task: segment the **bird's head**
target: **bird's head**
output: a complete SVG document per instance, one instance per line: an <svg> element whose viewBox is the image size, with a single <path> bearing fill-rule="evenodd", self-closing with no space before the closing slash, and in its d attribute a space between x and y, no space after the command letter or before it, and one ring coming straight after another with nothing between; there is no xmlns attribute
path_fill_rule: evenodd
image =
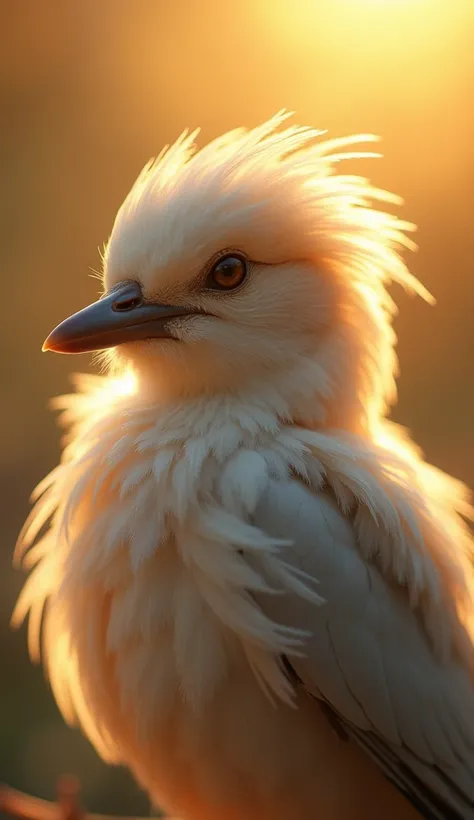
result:
<svg viewBox="0 0 474 820"><path fill-rule="evenodd" d="M396 200L359 177L334 174L334 165L342 158L373 155L345 150L368 136L318 142L319 131L297 127L276 130L288 114L280 114L253 130L234 130L195 152L195 134L185 135L144 168L118 213L104 257L104 297L60 324L47 339L44 348L66 353L107 350L110 363L133 367L144 394L154 393L178 399L208 395L234 395L271 404L280 414L313 423L362 431L382 412L394 393L394 337L390 322L394 306L384 287L391 279L427 295L399 258L397 248L408 243L403 231L413 226L370 206L373 200Z"/></svg>

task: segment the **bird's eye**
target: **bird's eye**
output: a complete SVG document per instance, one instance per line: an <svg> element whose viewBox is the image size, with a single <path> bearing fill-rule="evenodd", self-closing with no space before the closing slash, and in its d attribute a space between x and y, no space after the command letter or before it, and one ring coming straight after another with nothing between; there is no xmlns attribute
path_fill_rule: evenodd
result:
<svg viewBox="0 0 474 820"><path fill-rule="evenodd" d="M242 283L246 276L247 272L247 262L245 258L237 255L229 255L220 258L213 266L210 271L206 283L207 287L219 290L231 290L236 288Z"/></svg>

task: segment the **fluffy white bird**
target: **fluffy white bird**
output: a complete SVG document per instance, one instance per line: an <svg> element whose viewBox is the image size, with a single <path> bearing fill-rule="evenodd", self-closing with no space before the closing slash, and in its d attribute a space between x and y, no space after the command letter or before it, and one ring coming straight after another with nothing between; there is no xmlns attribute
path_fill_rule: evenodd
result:
<svg viewBox="0 0 474 820"><path fill-rule="evenodd" d="M231 131L196 153L193 134L185 134L145 167L119 211L104 258L104 297L56 327L44 348L67 353L107 349L109 376L80 378L77 393L56 401L70 430L60 465L40 484L18 548L32 570L13 616L18 624L29 611L30 652L37 658L40 647L58 705L68 722L78 721L104 760L126 764L157 804L190 820L387 820L423 816L440 819L474 817L473 540L462 518L469 512L466 487L425 463L407 436L384 417L395 398L394 305L385 287L392 280L429 298L398 255L411 225L373 207L373 201L397 201L358 176L333 174L336 161L365 154L347 148L371 136L319 141L320 131L281 125L287 114L280 114L255 129Z"/></svg>

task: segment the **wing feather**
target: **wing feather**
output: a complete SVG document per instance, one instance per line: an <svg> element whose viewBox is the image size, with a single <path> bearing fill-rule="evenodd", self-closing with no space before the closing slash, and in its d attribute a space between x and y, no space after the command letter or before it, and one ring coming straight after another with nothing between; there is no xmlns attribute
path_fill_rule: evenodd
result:
<svg viewBox="0 0 474 820"><path fill-rule="evenodd" d="M288 540L292 545L282 548L282 560L318 581L318 592L326 602L318 607L293 593L276 596L257 593L257 599L265 614L281 624L309 631L305 657L291 659L291 667L309 694L330 705L343 730L374 759L386 775L427 818L474 819L474 688L468 672L454 656L443 662L436 657L418 615L411 607L405 590L387 582L376 566L363 561L350 521L345 518L332 497L323 493L316 495L298 480L281 481L271 480L256 509L252 521L268 536ZM248 559L259 563L258 555Z"/></svg>

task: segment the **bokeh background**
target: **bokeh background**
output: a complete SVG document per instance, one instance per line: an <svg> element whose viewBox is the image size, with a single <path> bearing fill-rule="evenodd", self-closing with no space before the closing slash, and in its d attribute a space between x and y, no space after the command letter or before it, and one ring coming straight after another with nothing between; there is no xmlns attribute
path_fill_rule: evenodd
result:
<svg viewBox="0 0 474 820"><path fill-rule="evenodd" d="M370 131L382 135L385 160L359 162L355 169L405 197L403 216L419 224L419 252L410 259L410 266L439 300L436 309L396 292L401 311L397 324L401 365L400 400L393 417L410 428L430 460L474 486L473 369L474 331L474 0L22 0L16 3L0 0L0 78L1 390L0 397L2 534L0 544L0 780L38 795L51 798L58 774L69 770L82 778L86 806L95 811L148 814L148 802L123 771L105 767L78 732L64 727L41 671L28 662L25 635L9 631L9 617L24 576L10 567L13 543L28 510L28 495L35 484L58 460L58 437L47 399L68 389L68 373L91 368L89 360L41 354L42 339L59 320L97 296L98 282L88 274L100 265L98 249L107 238L116 209L145 161L188 126L202 125L202 142L237 124L254 125L284 106L297 111L297 121L328 129L331 136Z"/></svg>

